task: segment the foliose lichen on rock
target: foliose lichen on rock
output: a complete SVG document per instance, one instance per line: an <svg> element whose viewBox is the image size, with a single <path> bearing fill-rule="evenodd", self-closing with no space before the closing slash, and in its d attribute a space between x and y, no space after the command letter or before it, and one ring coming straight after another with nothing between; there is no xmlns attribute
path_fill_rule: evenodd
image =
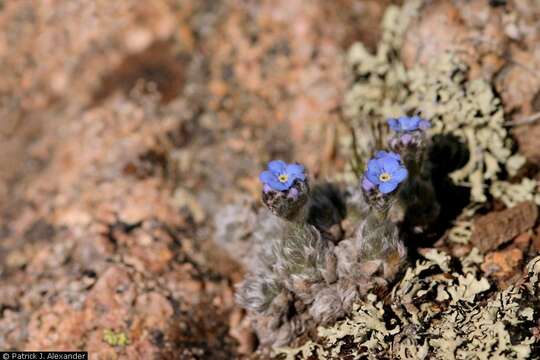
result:
<svg viewBox="0 0 540 360"><path fill-rule="evenodd" d="M387 119L402 114L419 113L433 123L432 134L450 134L456 136L468 149L469 161L450 175L455 184L465 185L471 187L471 201L480 203L485 202L487 185L498 181L501 170L507 163L511 168L507 172L515 172L514 166L524 163L521 155L512 155L512 141L504 124L503 108L500 99L493 91L490 83L482 79L469 80L468 75L469 67L455 52L445 52L435 57L426 65L416 65L408 69L399 56L403 43L403 35L409 24L415 21L422 3L421 1L408 1L401 8L392 6L388 8L382 23L382 39L375 54L371 54L362 43L353 44L348 55L348 61L353 73L353 81L344 103L344 114L351 122L356 132L356 152L363 154L372 152L375 140L370 139L385 135L379 125ZM351 146L351 141L344 139L345 146Z"/></svg>
<svg viewBox="0 0 540 360"><path fill-rule="evenodd" d="M362 302L356 305L350 316L331 327L318 327L319 338L296 349L284 348L277 350L277 355L285 355L289 358L313 358L336 359L345 356L370 359L390 358L411 359L447 359L488 358L527 359L540 350L539 338L533 335L538 327L536 320L540 312L540 257L533 258L527 265L522 281L501 291L494 291L487 279L479 276L483 256L475 249L468 256L458 261L441 252L431 250L413 268L409 268L401 281L394 286L388 299L383 301L372 293Z"/></svg>

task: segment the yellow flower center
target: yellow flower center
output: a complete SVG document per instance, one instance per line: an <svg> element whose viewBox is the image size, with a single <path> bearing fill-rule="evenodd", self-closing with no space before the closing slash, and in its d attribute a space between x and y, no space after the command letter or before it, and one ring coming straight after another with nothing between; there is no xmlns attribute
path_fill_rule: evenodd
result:
<svg viewBox="0 0 540 360"><path fill-rule="evenodd" d="M278 180L282 183L283 183L287 182L288 178L288 175L286 174L281 174L280 176L279 174Z"/></svg>
<svg viewBox="0 0 540 360"><path fill-rule="evenodd" d="M385 182L389 181L391 179L391 175L388 173L385 172L380 174L379 179L380 181Z"/></svg>

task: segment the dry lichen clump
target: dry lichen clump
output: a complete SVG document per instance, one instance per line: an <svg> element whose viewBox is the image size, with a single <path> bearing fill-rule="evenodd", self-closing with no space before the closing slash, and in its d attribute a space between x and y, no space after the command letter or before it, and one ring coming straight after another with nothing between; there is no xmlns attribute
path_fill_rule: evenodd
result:
<svg viewBox="0 0 540 360"><path fill-rule="evenodd" d="M534 333L539 329L536 321L540 313L540 257L535 258L528 263L523 281L500 292L490 292L491 287L487 279L479 276L479 264L484 260L476 249L458 264L443 253L432 250L425 254L426 260L418 261L415 267L408 269L403 279L394 287L388 300L384 303L371 294L366 301L356 306L350 317L331 327L318 329L319 341L306 343L302 348L283 348L278 351L292 360L297 354L305 358L315 355L321 358L338 358L345 355L370 359L385 358L418 359L452 359L483 358L526 359L540 350L540 344Z"/></svg>
<svg viewBox="0 0 540 360"><path fill-rule="evenodd" d="M421 1L409 1L401 8L391 7L387 10L383 23L383 37L375 54L370 54L361 43L354 44L349 53L348 59L354 75L354 81L345 99L344 110L345 114L353 123L358 134L357 151L364 154L372 151L372 145L366 142L365 135L369 128L387 118L396 116L400 114L418 112L433 122L432 133L452 134L458 137L469 149L469 161L461 168L452 173L451 177L455 183L471 187L471 200L475 202L486 202L485 182L495 182L503 164L507 164L507 171L511 174L525 161L521 155L512 155L511 150L512 143L503 124L503 108L500 100L493 92L490 84L483 79L468 80L468 66L454 53L445 53L432 59L427 66L416 66L408 70L399 57L404 31L409 23L416 18Z"/></svg>

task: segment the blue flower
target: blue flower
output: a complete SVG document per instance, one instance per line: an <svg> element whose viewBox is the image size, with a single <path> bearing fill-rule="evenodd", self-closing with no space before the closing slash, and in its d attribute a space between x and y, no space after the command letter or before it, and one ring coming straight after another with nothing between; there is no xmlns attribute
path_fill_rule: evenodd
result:
<svg viewBox="0 0 540 360"><path fill-rule="evenodd" d="M295 163L291 164L287 164L286 162L279 160L274 160L268 163L268 170L263 171L259 176L260 181L263 183L265 190L269 188L273 190L284 191L291 188L296 180L304 181L306 178L304 171L304 166Z"/></svg>
<svg viewBox="0 0 540 360"><path fill-rule="evenodd" d="M395 190L401 182L402 182L408 177L408 172L402 163L399 155L391 152L380 151L375 154L375 157L368 162L367 169L364 176L372 184L378 187L379 192L386 194Z"/></svg>
<svg viewBox="0 0 540 360"><path fill-rule="evenodd" d="M425 130L432 126L429 121L421 119L420 117L416 116L409 117L405 116L402 116L398 118L392 118L387 121L389 128L397 132L411 132L419 130Z"/></svg>
<svg viewBox="0 0 540 360"><path fill-rule="evenodd" d="M374 156L375 159L380 159L386 157L392 158L398 161L399 162L401 162L401 157L399 154L391 152L383 151L378 151Z"/></svg>

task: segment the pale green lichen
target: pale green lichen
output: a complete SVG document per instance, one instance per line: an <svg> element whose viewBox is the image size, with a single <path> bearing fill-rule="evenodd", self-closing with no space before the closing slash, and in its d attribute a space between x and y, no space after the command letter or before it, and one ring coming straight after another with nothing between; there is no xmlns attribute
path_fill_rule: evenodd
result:
<svg viewBox="0 0 540 360"><path fill-rule="evenodd" d="M284 360L294 360L299 356L302 358L308 358L317 348L319 351L323 351L322 347L318 344L311 341L307 341L306 343L301 346L296 348L286 347L278 347L274 349L274 355L282 356L282 359L284 355Z"/></svg>
<svg viewBox="0 0 540 360"><path fill-rule="evenodd" d="M492 196L502 201L509 208L525 201L533 201L538 205L540 205L540 195L537 181L529 178L523 178L520 183L512 183L505 181L497 181L492 184L490 188L490 192Z"/></svg>
<svg viewBox="0 0 540 360"><path fill-rule="evenodd" d="M498 292L491 288L486 278L481 277L479 267L483 259L479 251L475 249L457 265L447 254L432 250L425 255L430 259L418 261L415 267L409 268L401 281L394 286L391 293L384 302L371 293L364 302L357 305L349 316L331 327L322 327L318 329L319 340L310 342L298 349L287 348L288 359L308 358L337 359L346 355L355 358L378 359L382 358L413 359L527 359L540 349L538 339L533 336L534 321L540 313L540 256L529 262L522 282Z"/></svg>
<svg viewBox="0 0 540 360"><path fill-rule="evenodd" d="M118 331L116 332L110 329L105 329L103 333L103 341L104 341L111 346L124 346L129 345L130 341L126 333L122 331Z"/></svg>
<svg viewBox="0 0 540 360"><path fill-rule="evenodd" d="M508 159L505 165L508 172L510 176L515 176L518 172L521 167L526 163L526 157L520 154L515 154L508 158Z"/></svg>
<svg viewBox="0 0 540 360"><path fill-rule="evenodd" d="M407 69L399 57L404 32L410 22L415 20L421 1L408 1L402 8L390 7L386 13L383 22L383 37L375 54L371 54L361 43L354 44L349 51L348 60L354 75L354 81L345 98L344 113L351 122L356 132L356 153L363 155L368 154L374 150L377 137L381 136L380 125L388 118L414 112L419 112L433 123L432 134L451 134L458 137L468 148L470 156L468 162L450 175L455 184L471 187L471 201L482 203L486 201L486 184L497 180L503 164L510 160L508 172L515 172L523 162L520 156L512 156L511 150L512 142L504 126L503 109L500 99L494 94L489 83L480 79L468 80L468 66L454 53L444 53L435 58L427 65L420 65Z"/></svg>
<svg viewBox="0 0 540 360"><path fill-rule="evenodd" d="M473 223L470 221L457 221L454 225L448 232L448 237L449 241L454 243L461 244L465 244L469 243L473 230Z"/></svg>

